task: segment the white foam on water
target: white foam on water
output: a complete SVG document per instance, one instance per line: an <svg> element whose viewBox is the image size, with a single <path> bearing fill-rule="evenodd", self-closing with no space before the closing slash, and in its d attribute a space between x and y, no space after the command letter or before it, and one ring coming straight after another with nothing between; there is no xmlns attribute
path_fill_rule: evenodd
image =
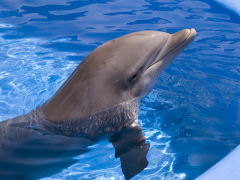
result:
<svg viewBox="0 0 240 180"><path fill-rule="evenodd" d="M230 9L235 12L239 15L240 15L240 0L214 0L224 5L229 9Z"/></svg>

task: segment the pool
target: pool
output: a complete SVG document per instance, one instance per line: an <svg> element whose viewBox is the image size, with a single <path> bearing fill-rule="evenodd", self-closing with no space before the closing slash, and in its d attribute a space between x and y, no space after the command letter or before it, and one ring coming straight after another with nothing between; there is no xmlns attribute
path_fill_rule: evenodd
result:
<svg viewBox="0 0 240 180"><path fill-rule="evenodd" d="M192 179L198 176L222 158L240 143L240 49L240 18L237 13L227 9L214 1L200 0L179 0L175 1L133 0L129 1L123 0L78 1L68 0L57 1L41 0L37 2L33 2L26 0L2 0L0 6L0 121L19 115L24 114L35 108L51 97L85 56L100 44L112 39L131 32L143 30L158 30L172 33L182 29L194 27L198 30L198 35L193 43L175 59L162 75L153 91L141 101L139 118L143 133L150 145L147 157L149 163L147 167L132 179ZM107 140L103 140L89 147L90 151L75 157L76 162L58 173L41 179L124 179L119 159L114 157L115 153L111 144Z"/></svg>

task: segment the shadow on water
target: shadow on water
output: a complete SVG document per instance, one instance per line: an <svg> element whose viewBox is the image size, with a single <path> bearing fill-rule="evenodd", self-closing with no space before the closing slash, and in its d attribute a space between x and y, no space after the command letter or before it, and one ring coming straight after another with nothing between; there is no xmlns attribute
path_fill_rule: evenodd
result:
<svg viewBox="0 0 240 180"><path fill-rule="evenodd" d="M40 127L36 120L32 119L30 114L5 121L0 124L0 131L1 135L0 140L0 179L36 179L50 176L61 171L79 161L75 157L79 155L90 151L89 146L93 145L103 138L97 138L80 136L75 136L57 135ZM137 126L135 127L130 127L109 136L109 140L113 145L115 149L115 157L120 158L122 171L126 179L129 179L139 173L147 166L148 162L146 158L150 145L146 143L146 139L142 134L141 127Z"/></svg>

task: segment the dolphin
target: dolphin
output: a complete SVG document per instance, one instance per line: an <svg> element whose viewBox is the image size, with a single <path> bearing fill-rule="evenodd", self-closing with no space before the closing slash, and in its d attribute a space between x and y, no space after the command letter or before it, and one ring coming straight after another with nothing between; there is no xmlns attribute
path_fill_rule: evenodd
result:
<svg viewBox="0 0 240 180"><path fill-rule="evenodd" d="M106 135L110 137L110 141L114 146L116 153L116 157L120 157L124 176L128 179L132 177L145 168L147 165L146 155L149 148L138 124L138 112L139 100L150 92L156 83L160 75L170 62L186 47L193 41L196 35L195 29L185 29L173 34L157 31L141 31L129 34L110 41L98 47L83 60L52 98L47 101L28 114L4 121L0 123L0 177L4 178L19 177L29 179L53 174L75 162L71 159L77 155L88 151L87 147L95 142L101 137ZM18 167L21 171L15 171ZM131 144L135 144L131 149ZM141 162L137 166L137 162Z"/></svg>
<svg viewBox="0 0 240 180"><path fill-rule="evenodd" d="M41 108L44 115L48 119L53 123L57 124L62 127L66 128L66 123L73 122L77 127L81 126L79 132L94 136L112 131L114 132L133 123L132 120L136 119L137 103L134 104L134 99L138 99L148 94L156 83L159 76L166 67L186 46L192 42L196 34L195 29L186 29L172 34L156 31L143 31L132 33L110 41L100 46L87 56L79 65L63 85L50 100L43 104ZM106 119L106 114L111 115L115 114L115 118ZM125 113L131 118L126 117L122 118L118 116ZM119 108L126 112L119 113Z"/></svg>

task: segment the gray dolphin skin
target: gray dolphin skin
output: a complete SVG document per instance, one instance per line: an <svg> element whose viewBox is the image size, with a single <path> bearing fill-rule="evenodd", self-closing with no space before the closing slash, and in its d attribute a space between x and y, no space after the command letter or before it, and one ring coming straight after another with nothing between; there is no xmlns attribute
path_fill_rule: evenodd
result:
<svg viewBox="0 0 240 180"><path fill-rule="evenodd" d="M64 84L49 101L42 105L42 110L46 118L60 125L66 126L65 122L74 121L82 127L78 131L82 133L96 135L122 129L122 127L128 126L133 123L126 116L125 118L117 117L120 113L115 114L116 109L112 110L115 107L130 110L130 112L125 112L130 116L132 120L137 110L132 107L138 104L133 105L133 100L147 95L152 89L161 73L166 67L186 46L192 42L196 34L195 29L186 29L172 34L156 31L142 31L130 34L108 42L97 48L84 59ZM116 116L111 118L106 121L106 117L101 118L99 113L109 111ZM96 114L97 120L91 116ZM129 106L129 103L123 103L132 101ZM92 118L96 121L90 119Z"/></svg>
<svg viewBox="0 0 240 180"><path fill-rule="evenodd" d="M148 94L151 90L160 74L171 61L194 39L196 32L194 29L187 29L171 35L167 33L156 31L143 31L130 34L108 42L99 47L86 57L52 99L43 105L43 111L46 116L53 121L57 122L84 117L100 112L108 108L126 101Z"/></svg>
<svg viewBox="0 0 240 180"><path fill-rule="evenodd" d="M144 169L148 163L146 157L149 147L137 122L138 116L138 112L139 100L150 92L156 83L159 76L171 61L186 47L193 41L196 35L195 29L186 29L172 34L156 31L143 31L132 33L110 41L98 47L84 59L53 97L39 107L25 115L0 122L0 179L35 179L48 176L58 172L76 162L76 160L72 157L88 151L88 146L95 143L101 136L108 136L115 149L115 156L120 158L121 162L121 166L126 179L131 178Z"/></svg>

